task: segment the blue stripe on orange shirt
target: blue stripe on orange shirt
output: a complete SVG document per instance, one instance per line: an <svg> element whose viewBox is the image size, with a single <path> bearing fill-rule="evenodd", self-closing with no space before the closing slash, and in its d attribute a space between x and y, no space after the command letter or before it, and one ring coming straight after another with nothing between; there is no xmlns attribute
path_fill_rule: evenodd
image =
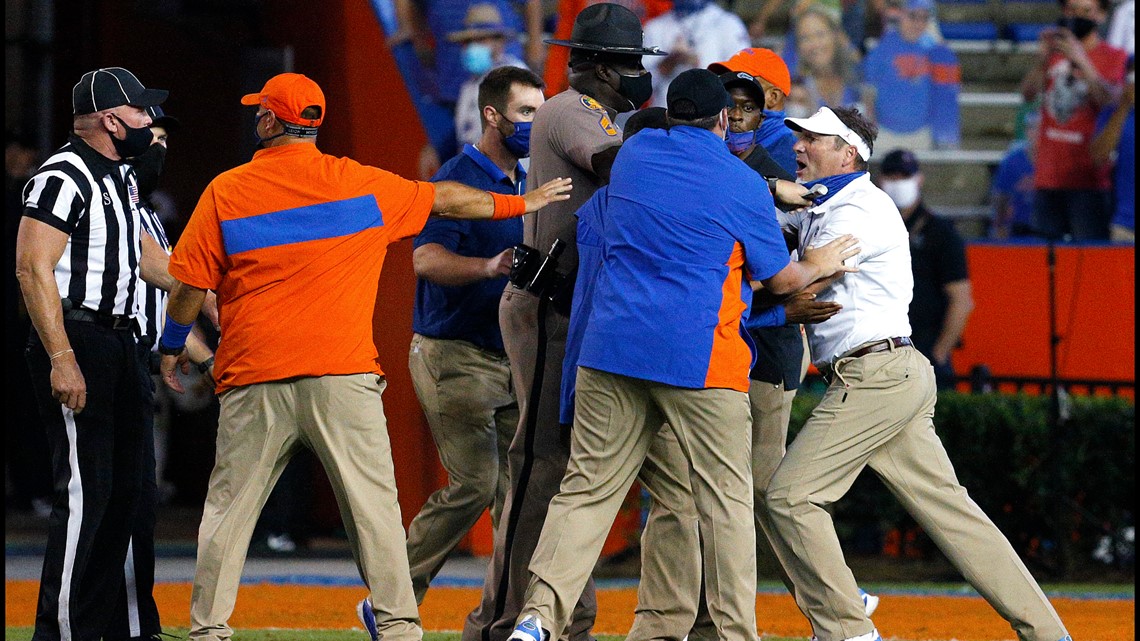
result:
<svg viewBox="0 0 1140 641"><path fill-rule="evenodd" d="M221 221L220 225L227 255L233 256L246 251L351 235L367 229L383 226L383 216L373 195L365 195L348 199L277 211L259 215Z"/></svg>

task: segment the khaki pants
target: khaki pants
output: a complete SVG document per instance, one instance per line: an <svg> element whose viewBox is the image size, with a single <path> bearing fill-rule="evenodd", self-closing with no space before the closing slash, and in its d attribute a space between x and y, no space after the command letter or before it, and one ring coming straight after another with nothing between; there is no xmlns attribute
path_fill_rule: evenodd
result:
<svg viewBox="0 0 1140 641"><path fill-rule="evenodd" d="M634 622L626 641L679 640L687 636L694 640L717 639L716 630L709 615L701 584L700 540L695 528L679 528L676 524L684 519L670 513L673 508L655 500L650 509L642 539L642 570ZM752 423L752 462L755 516L758 529L757 552L774 558L766 510L763 506L767 485L785 453L789 421L796 390L786 391L783 385L753 380L750 384L749 398ZM675 497L674 502L693 511L690 487L689 495ZM800 377L802 381L811 361L805 345ZM794 588L781 566L779 574L791 593Z"/></svg>
<svg viewBox="0 0 1140 641"><path fill-rule="evenodd" d="M507 448L518 424L519 414L512 387L510 368L506 356L488 351L462 340L442 340L414 334L410 349L409 366L413 384L429 425L442 464L448 474L448 485L433 493L408 527L408 557L417 603L421 603L430 583L450 554L486 509L490 507L492 526L497 526L507 490Z"/></svg>
<svg viewBox="0 0 1140 641"><path fill-rule="evenodd" d="M251 385L223 393L218 430L216 462L210 478L198 540L198 554L191 600L191 639L211 641L229 640L233 632L227 623L234 606L251 535L258 515L286 464L299 447L309 447L321 461L334 491L359 571L370 592L380 633L389 640L420 640L422 633L408 568L404 533L395 485L389 438L381 398L385 379L374 374L318 377Z"/></svg>
<svg viewBox="0 0 1140 641"><path fill-rule="evenodd" d="M731 641L755 641L755 530L753 526L750 420L746 394L726 389L686 389L579 367L575 422L571 437L571 459L559 493L554 499L530 567L532 575L521 615L537 615L553 637L560 635L591 572L626 493L641 469L663 423L668 423L688 464L704 550L703 566L710 613L720 638Z"/></svg>
<svg viewBox="0 0 1140 641"><path fill-rule="evenodd" d="M775 550L796 587L795 599L821 641L836 641L867 634L874 629L863 608L854 577L846 565L831 518L824 507L843 497L863 468L869 465L973 587L1009 622L1022 641L1056 641L1067 635L1059 617L1007 540L959 484L950 461L934 430L933 417L936 398L933 370L926 358L913 348L905 347L837 361L831 385L781 462L768 487L767 500Z"/></svg>
<svg viewBox="0 0 1140 641"><path fill-rule="evenodd" d="M461 641L505 641L512 632L523 604L529 577L528 567L547 516L550 501L558 492L570 454L570 427L559 424L559 402L568 320L535 295L507 285L500 303L500 324L519 406L520 420L508 451L510 483L500 525L495 531L493 552L484 581L481 602L465 621ZM592 579L583 590L566 636L573 641L589 641L597 606Z"/></svg>

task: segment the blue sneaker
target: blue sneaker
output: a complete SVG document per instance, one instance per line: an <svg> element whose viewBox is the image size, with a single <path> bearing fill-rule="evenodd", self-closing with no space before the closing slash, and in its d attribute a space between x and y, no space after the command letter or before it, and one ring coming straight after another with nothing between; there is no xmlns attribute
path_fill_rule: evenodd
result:
<svg viewBox="0 0 1140 641"><path fill-rule="evenodd" d="M870 618L877 608L880 600L877 596L869 594L865 591L859 588L859 593L863 603L865 615Z"/></svg>
<svg viewBox="0 0 1140 641"><path fill-rule="evenodd" d="M358 618L365 630L369 633L371 641L379 641L379 635L376 623L375 615L370 598L365 598L357 604L356 609Z"/></svg>
<svg viewBox="0 0 1140 641"><path fill-rule="evenodd" d="M521 620L516 626L512 634L508 637L508 641L546 641L547 634L542 628L541 623L538 617L533 615L528 615Z"/></svg>

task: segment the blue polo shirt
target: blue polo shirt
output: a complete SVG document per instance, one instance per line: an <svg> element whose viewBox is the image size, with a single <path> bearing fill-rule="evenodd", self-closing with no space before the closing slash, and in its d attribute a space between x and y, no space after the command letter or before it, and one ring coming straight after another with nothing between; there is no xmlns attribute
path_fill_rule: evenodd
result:
<svg viewBox="0 0 1140 641"><path fill-rule="evenodd" d="M604 253L603 228L604 208L608 193L608 186L602 186L579 209L576 214L578 220L576 234L579 260L567 333L560 394L560 423L570 425L573 421L577 370L582 341L590 312L597 278L602 266Z"/></svg>
<svg viewBox="0 0 1140 641"><path fill-rule="evenodd" d="M499 299L507 283L506 276L459 286L443 286L418 278L413 319L413 331L432 338L463 340L488 350L504 351L498 320ZM489 258L521 242L523 238L523 224L521 218L492 221L457 220L431 217L414 241L415 248L430 243L436 243L461 256ZM522 194L525 190L525 173L520 165L516 169L519 180L515 183L487 157L472 145L466 145L462 151L442 166L431 181L456 181L479 189L502 194Z"/></svg>
<svg viewBox="0 0 1140 641"><path fill-rule="evenodd" d="M677 125L669 130L645 130L624 143L614 163L604 207L602 262L582 343L579 365L603 371L686 388L727 388L747 393L754 354L752 343L742 325L752 298L749 277L765 281L789 264L789 255L777 222L773 201L762 178L729 152L722 139L708 130Z"/></svg>

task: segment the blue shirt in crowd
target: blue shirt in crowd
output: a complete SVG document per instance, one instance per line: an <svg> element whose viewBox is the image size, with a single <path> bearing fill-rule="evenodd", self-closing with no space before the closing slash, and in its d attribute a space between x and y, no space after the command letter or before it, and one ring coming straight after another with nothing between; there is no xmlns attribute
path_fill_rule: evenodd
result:
<svg viewBox="0 0 1140 641"><path fill-rule="evenodd" d="M956 146L960 141L960 124L958 98L960 86L960 67L955 55L947 46L925 39L912 43L905 40L897 30L888 30L883 36L877 47L869 53L863 64L863 78L876 89L875 114L879 128L902 134L914 133L927 126L931 128L933 140L937 145Z"/></svg>
<svg viewBox="0 0 1140 641"><path fill-rule="evenodd" d="M434 338L463 340L485 349L502 352L503 344L498 319L499 300L507 282L507 276L459 286L445 286L418 279L413 317L413 329L416 333ZM430 243L436 243L461 256L489 258L521 242L523 237L522 218L487 221L457 220L431 217L414 241L415 248ZM517 184L473 145L466 145L461 152L442 166L431 181L456 181L475 188L502 194L522 194L525 190L525 173L520 165L516 169L518 180Z"/></svg>
<svg viewBox="0 0 1140 641"><path fill-rule="evenodd" d="M1117 146L1113 177L1114 206L1112 224L1121 226L1131 230L1135 229L1135 142L1134 109L1127 115L1121 137ZM1105 127L1115 108L1111 107L1104 110L1098 119L1097 128L1098 134Z"/></svg>
<svg viewBox="0 0 1140 641"><path fill-rule="evenodd" d="M790 258L776 219L774 203L762 178L729 152L722 139L710 131L687 126L675 126L668 130L645 130L624 143L615 161L604 205L603 258L581 347L579 366L686 388L729 388L747 393L754 351L743 325L751 299L749 277L763 281L785 268Z"/></svg>
<svg viewBox="0 0 1140 641"><path fill-rule="evenodd" d="M470 75L464 67L462 61L462 44L449 41L446 35L465 30L464 20L471 5L489 2L495 4L499 10L505 25L517 33L525 31L518 10L512 5L522 3L503 0L416 0L422 10L435 41L434 58L434 79L439 99L446 103L454 103L458 97L460 86ZM523 54L521 45L516 37L508 40L506 52L520 59Z"/></svg>
<svg viewBox="0 0 1140 641"><path fill-rule="evenodd" d="M1035 206L1034 166L1025 140L1014 143L1000 162L993 179L992 190L995 195L999 194L1008 198L1013 214L1009 224L1012 235L1023 235L1032 229Z"/></svg>

